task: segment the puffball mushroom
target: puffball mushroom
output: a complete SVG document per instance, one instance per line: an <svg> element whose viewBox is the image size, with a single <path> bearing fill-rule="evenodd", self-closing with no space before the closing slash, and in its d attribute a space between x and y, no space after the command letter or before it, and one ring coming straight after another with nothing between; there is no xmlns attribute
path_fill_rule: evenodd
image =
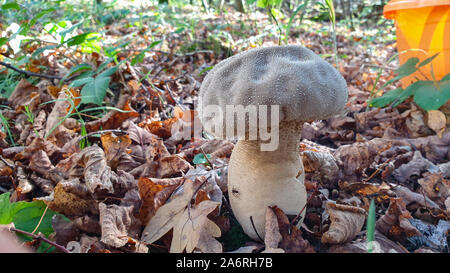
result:
<svg viewBox="0 0 450 273"><path fill-rule="evenodd" d="M219 138L230 138L229 132L233 132L231 138L239 138L230 158L228 170L228 193L232 210L247 235L256 240L263 239L265 234L265 213L267 207L275 205L280 208L288 215L298 215L305 206L307 198L304 182L304 171L299 149L301 130L304 122L328 118L341 112L347 100L348 95L346 82L336 69L310 50L301 46L291 45L252 49L238 54L222 61L213 68L205 78L200 89L198 112L205 130ZM254 105L257 110L257 120L251 120L251 115L240 116L234 112L231 119L227 118L227 110L240 106L246 107ZM263 138L261 128L265 126L268 131L277 133L278 140L274 149L261 149L262 145L267 144L267 138ZM258 126L257 137L251 138L251 128ZM246 123L245 128L236 128L243 119ZM221 114L214 114L210 109L220 109ZM260 106L266 106L272 111L262 111ZM272 113L278 114L278 123L271 122L277 118Z"/></svg>

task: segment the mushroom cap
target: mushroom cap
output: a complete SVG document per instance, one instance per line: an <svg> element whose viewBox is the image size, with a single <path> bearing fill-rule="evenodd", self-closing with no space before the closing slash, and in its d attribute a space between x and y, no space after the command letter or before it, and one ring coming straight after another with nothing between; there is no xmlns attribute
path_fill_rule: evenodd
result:
<svg viewBox="0 0 450 273"><path fill-rule="evenodd" d="M220 122L226 127L225 115L212 117L204 114L203 110L208 106L215 105L225 113L227 105L246 107L250 105L268 105L267 115L270 122L270 106L279 105L279 122L295 120L302 122L328 118L341 112L347 100L348 94L346 81L334 67L310 50L302 46L294 45L252 49L233 56L218 63L208 74L203 81L199 94L199 105L198 109L200 118L206 130ZM213 132L217 137L224 137Z"/></svg>

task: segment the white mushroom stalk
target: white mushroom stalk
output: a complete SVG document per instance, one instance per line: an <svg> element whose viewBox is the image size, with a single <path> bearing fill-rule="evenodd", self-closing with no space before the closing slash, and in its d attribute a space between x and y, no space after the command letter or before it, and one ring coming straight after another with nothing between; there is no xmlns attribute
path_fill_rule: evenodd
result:
<svg viewBox="0 0 450 273"><path fill-rule="evenodd" d="M234 148L229 162L228 183L228 194L233 212L246 233L255 240L263 239L265 234L265 212L268 206L277 206L289 215L297 215L304 209L307 198L304 182L303 164L299 154L299 143L303 122L321 119L325 119L341 112L347 100L347 84L337 70L310 50L300 46L277 46L246 51L220 62L210 71L203 81L199 95L199 114L205 129L218 138L230 138L241 137ZM260 132L277 132L275 149L263 149L267 135ZM234 107L247 110L254 106L256 113L243 113L234 113L231 120L226 111ZM219 109L220 115L210 115L206 109ZM253 134L252 127L258 126L259 131L256 138L249 137ZM266 106L271 109L270 114L261 110L260 106ZM273 119L272 109L279 109L277 118ZM245 128L239 125L239 121L245 120ZM278 120L277 124L272 124L273 120ZM265 119L271 123L260 122ZM235 132L230 137L229 132ZM256 114L257 118L252 120Z"/></svg>
<svg viewBox="0 0 450 273"><path fill-rule="evenodd" d="M275 205L282 209L288 215L297 215L306 204L307 196L304 184L304 173L303 164L299 152L301 126L296 122L283 122L280 126L280 135L278 148L273 151L261 151L259 140L240 140L235 146L229 162L228 177L228 189L230 202L235 216L248 236L256 240L265 236L265 215L267 207Z"/></svg>

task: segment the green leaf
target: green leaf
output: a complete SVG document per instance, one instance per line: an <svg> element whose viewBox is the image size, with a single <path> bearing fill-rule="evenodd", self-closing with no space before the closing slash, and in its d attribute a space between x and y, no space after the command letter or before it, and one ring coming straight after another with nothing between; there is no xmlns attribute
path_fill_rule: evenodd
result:
<svg viewBox="0 0 450 273"><path fill-rule="evenodd" d="M397 88L386 93L379 97L374 98L369 101L369 106L372 107L384 107L395 101L396 99L400 97L404 90L401 88Z"/></svg>
<svg viewBox="0 0 450 273"><path fill-rule="evenodd" d="M89 77L84 77L76 80L71 83L70 86L71 87L76 87L81 86L88 83L93 81L94 79L93 77L87 76Z"/></svg>
<svg viewBox="0 0 450 273"><path fill-rule="evenodd" d="M394 82L412 74L417 71L417 67L416 66L419 61L419 58L415 57L411 57L413 58L410 58L402 65L396 70L396 72L398 75L384 84L382 88L383 88Z"/></svg>
<svg viewBox="0 0 450 273"><path fill-rule="evenodd" d="M204 153L200 153L196 155L195 155L193 159L193 163L196 164L204 164L208 163L208 161L203 154ZM208 159L212 157L210 156L212 155L208 154L206 155Z"/></svg>
<svg viewBox="0 0 450 273"><path fill-rule="evenodd" d="M2 10L12 9L19 10L20 10L20 8L19 4L18 4L15 2L9 2L11 3L7 3L3 5L2 6Z"/></svg>
<svg viewBox="0 0 450 273"><path fill-rule="evenodd" d="M419 68L426 65L432 61L433 59L434 61L434 58L438 56L440 52L437 53L421 62L418 66L418 68Z"/></svg>
<svg viewBox="0 0 450 273"><path fill-rule="evenodd" d="M10 196L10 194L8 191L7 193L1 194L0 197L0 224L8 224L12 222L12 208L11 204L9 200Z"/></svg>
<svg viewBox="0 0 450 273"><path fill-rule="evenodd" d="M134 57L131 62L132 65L136 65L138 63L142 63L143 59L144 61L145 53L147 52L152 48L157 45L161 43L163 41L159 40L151 43L151 45Z"/></svg>
<svg viewBox="0 0 450 273"><path fill-rule="evenodd" d="M0 40L0 46L1 46L7 42L8 40L9 39L5 37L1 37Z"/></svg>
<svg viewBox="0 0 450 273"><path fill-rule="evenodd" d="M427 111L431 110L435 110L439 108L447 102L450 98L450 82L447 80L441 81L438 84L439 89L437 89L433 81L419 81L423 83L415 90L414 95L414 102L423 109Z"/></svg>
<svg viewBox="0 0 450 273"><path fill-rule="evenodd" d="M109 77L98 77L86 83L82 89L81 92L82 99L81 103L93 103L99 105L101 105L106 94L107 89L109 85L110 79Z"/></svg>
<svg viewBox="0 0 450 273"><path fill-rule="evenodd" d="M106 70L97 76L97 78L101 78L108 77L112 75L117 71L118 67L119 66L115 66L113 67L112 67Z"/></svg>
<svg viewBox="0 0 450 273"><path fill-rule="evenodd" d="M79 45L86 41L87 36L92 32L87 32L73 37L67 40L66 42L68 46Z"/></svg>

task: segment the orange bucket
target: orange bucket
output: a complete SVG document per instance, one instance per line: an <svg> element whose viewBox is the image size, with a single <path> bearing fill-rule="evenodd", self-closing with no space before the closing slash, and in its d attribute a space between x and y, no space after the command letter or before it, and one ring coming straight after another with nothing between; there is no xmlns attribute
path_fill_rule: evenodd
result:
<svg viewBox="0 0 450 273"><path fill-rule="evenodd" d="M441 52L432 62L433 71L437 81L450 72L450 0L391 0L384 8L384 16L388 19L394 19L396 28L398 53L408 49L421 49L426 52L418 51L407 51L399 56L400 65L404 63L411 57L417 57L422 61L438 52ZM424 75L418 72L402 79L403 88L409 85L418 78L425 81L425 75L430 81L432 78L430 64L420 68Z"/></svg>

